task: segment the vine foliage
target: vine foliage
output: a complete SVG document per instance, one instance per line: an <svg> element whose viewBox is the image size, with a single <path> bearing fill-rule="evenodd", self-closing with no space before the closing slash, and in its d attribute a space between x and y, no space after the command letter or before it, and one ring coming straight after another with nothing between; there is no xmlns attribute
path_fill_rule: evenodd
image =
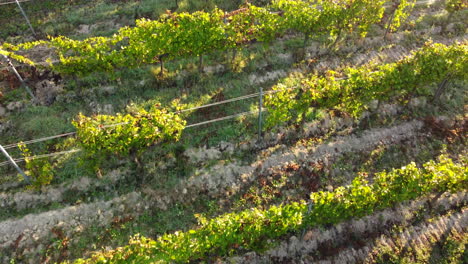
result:
<svg viewBox="0 0 468 264"><path fill-rule="evenodd" d="M239 48L256 41L268 44L288 31L298 32L304 35L304 46L309 38L322 36L335 39L334 44L346 35L366 36L371 25L381 22L385 8L384 4L391 0L342 0L338 1L318 0L274 0L270 6L260 7L248 4L236 11L228 13L216 8L212 12L176 13L167 12L159 20L137 19L135 27L124 27L111 37L93 37L82 40L74 40L63 36L49 37L49 41L38 41L14 45L7 43L1 45L0 52L22 62L34 64L28 57L15 54L20 50L26 50L40 45L44 45L54 50L60 63L50 65L58 73L84 75L98 71L106 71L112 73L116 69L127 67L138 67L144 64L160 63L163 69L163 61L195 56L201 57L215 50L222 51ZM394 17L392 27L396 29L403 18L409 14L410 0L401 0Z"/></svg>
<svg viewBox="0 0 468 264"><path fill-rule="evenodd" d="M400 169L378 173L371 184L362 176L358 176L348 187L340 187L333 191L321 191L310 194L315 206L309 211L305 201L270 207L268 210L253 209L235 213L228 213L212 219L199 218L199 228L192 230L163 235L154 240L137 235L131 239L129 245L115 250L98 253L86 260L82 259L75 261L76 264L93 263L143 263L168 262L185 263L202 259L208 256L229 254L240 248L247 250L261 250L270 246L266 241L280 237L292 232L323 225L336 223L356 217L361 217L382 209L390 207L400 202L410 200L435 192L455 192L466 189L468 182L468 170L466 166L466 156L461 156L461 163L454 163L449 157L441 156L438 162L430 161L421 168L412 163Z"/></svg>
<svg viewBox="0 0 468 264"><path fill-rule="evenodd" d="M413 96L429 96L434 94L433 84L441 82L446 78L461 79L468 77L468 46L464 44L455 44L448 46L441 44L426 43L423 47L409 56L397 62L371 67L367 66L346 68L341 72L328 71L322 76L314 74L307 76L294 76L287 78L273 88L277 92L267 95L265 105L269 113L266 122L266 129L287 121L293 123L301 122L307 113L314 109L338 109L346 112L355 117L359 117L361 113L367 110L372 100L385 101L396 98L404 103L409 101Z"/></svg>
<svg viewBox="0 0 468 264"><path fill-rule="evenodd" d="M149 146L159 143L178 140L185 125L185 121L180 118L177 114L171 113L155 106L149 111L141 109L130 114L104 115L97 115L89 117L81 114L71 123L77 128L77 135L79 142L89 156L105 158L111 155L126 156L133 154L138 154Z"/></svg>

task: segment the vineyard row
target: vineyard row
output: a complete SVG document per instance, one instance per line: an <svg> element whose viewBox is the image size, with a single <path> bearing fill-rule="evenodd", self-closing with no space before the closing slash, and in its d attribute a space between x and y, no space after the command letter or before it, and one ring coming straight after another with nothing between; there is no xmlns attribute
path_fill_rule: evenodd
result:
<svg viewBox="0 0 468 264"><path fill-rule="evenodd" d="M0 54L6 55L21 62L34 65L33 61L25 56L18 55L16 51L30 49L39 45L45 45L54 49L61 63L50 66L56 71L65 74L88 74L99 70L113 72L116 68L137 67L143 64L160 63L163 69L163 61L179 58L199 56L202 64L202 55L217 51L235 50L254 42L261 42L267 44L290 31L301 33L304 37L304 45L311 38L329 38L339 40L345 35L353 34L365 37L371 25L383 22L385 4L392 3L387 9L391 19L387 19L385 27L390 31L395 31L408 16L416 0L401 0L396 4L389 0L350 0L338 1L316 0L275 0L269 7L259 7L251 5L229 13L216 9L210 12L199 11L192 13L167 13L158 20L138 19L135 27L124 27L111 37L94 37L83 40L73 40L64 36L52 37L47 41L38 41L16 45L5 43L0 46Z"/></svg>
<svg viewBox="0 0 468 264"><path fill-rule="evenodd" d="M466 167L466 156L461 157L461 163L455 163L449 158L441 156L439 162L432 161L419 168L413 163L402 168L376 174L371 185L365 178L365 174L355 178L350 186L344 187L339 187L333 191L324 191L311 193L311 203L300 202L277 206L273 206L266 210L253 209L236 213L229 213L212 219L198 218L200 227L198 229L164 235L154 240L138 236L131 239L129 245L112 251L98 253L88 260L78 260L74 263L150 263L155 261L176 262L185 262L203 259L208 255L225 255L231 253L240 248L248 250L260 250L270 246L266 241L306 228L338 223L345 220L362 217L392 206L397 203L410 200L434 192L455 192L465 189L468 183L468 171Z"/></svg>
<svg viewBox="0 0 468 264"><path fill-rule="evenodd" d="M266 92L265 105L268 113L265 126L267 129L284 122L300 123L307 119L309 114L319 109L337 109L352 114L355 118L368 109L372 101L385 102L393 99L397 99L404 103L409 102L413 96L428 96L442 93L440 87L435 92L430 84L443 83L445 79L466 79L468 72L468 48L465 43L449 45L427 43L424 47L417 51L412 55L397 62L378 66L374 68L368 67L347 68L341 73L329 71L325 76L312 75L307 77L295 76L287 78L271 91ZM139 157L142 152L149 146L176 141L180 138L184 129L193 125L187 126L183 116L189 111L182 106L176 106L176 110L166 109L156 104L150 110L142 109L134 109L128 114L85 116L81 114L74 120L73 124L77 130L77 141L81 149L85 150L85 155L98 166L112 155ZM191 111L199 109L195 107ZM31 157L27 158L32 161Z"/></svg>
<svg viewBox="0 0 468 264"><path fill-rule="evenodd" d="M468 76L468 46L464 44L456 44L448 46L429 43L412 55L397 62L378 66L375 71L368 67L348 68L343 72L349 77L340 79L339 73L329 71L325 77L313 75L308 78L297 78L293 77L285 80L283 84L276 86L274 92L267 93L265 104L268 110L267 121L267 128L286 121L302 121L312 109L340 109L357 117L366 110L372 100L378 100L384 102L394 98L407 102L414 96L420 95L427 96L433 94L430 84L442 82L445 78L456 79L462 79ZM73 123L77 130L78 139L82 148L94 158L101 157L105 160L107 156L116 154L126 156L130 154L136 155L150 145L178 140L186 126L186 122L178 112L166 110L159 105L155 105L151 110L139 109L125 115L119 114L114 116L106 115L97 115L89 117L80 114Z"/></svg>

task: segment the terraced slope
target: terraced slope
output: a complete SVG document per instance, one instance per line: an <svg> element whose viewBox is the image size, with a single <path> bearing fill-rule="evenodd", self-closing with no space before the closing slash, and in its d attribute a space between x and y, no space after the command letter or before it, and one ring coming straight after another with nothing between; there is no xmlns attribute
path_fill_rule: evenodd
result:
<svg viewBox="0 0 468 264"><path fill-rule="evenodd" d="M66 165L51 185L38 190L25 190L24 186L4 181L17 179L13 170L1 170L5 177L0 188L0 263L47 263L90 257L94 251L107 250L127 245L129 237L138 233L156 240L164 234L199 229L201 219L212 219L229 212L237 213L250 208L265 210L272 206L307 201L311 193L319 191L333 191L350 184L356 176L366 174L371 183L376 172L398 168L414 161L419 166L445 152L457 161L459 155L466 155L466 79L448 86L439 102L433 102L431 97L414 98L406 104L382 102L356 120L333 109L319 113L315 121L305 122L300 126L280 127L266 132L261 143L255 138L256 120L244 119L227 128L226 122L185 135L183 148L161 153L149 148L140 167L134 166L134 160L126 159L109 161L109 166L96 174L83 171L67 157L55 162ZM468 32L458 29L467 22L453 20L442 33L445 11L438 5L417 9L413 18L422 17L416 26L407 26L406 31L392 34L389 40L383 39L379 28L363 41L344 43L337 51L331 52L319 41L314 41L306 49L304 58L297 59L297 36L289 35L275 43L266 51L256 46L249 48L249 58L239 63L241 72L228 72L230 68L214 60L201 77L194 78L194 71L172 62L178 76L159 82L144 74L132 73L129 78L112 82L106 79L65 80L65 87L50 106L35 106L29 102L22 102L20 107L13 107L0 119L2 142L16 142L39 133L59 133L68 131L70 118L80 111L86 111L90 114L122 111L129 101L135 101L142 105L152 105L156 98L169 101L176 98L187 104L200 104L257 91L260 84L266 90L283 77L314 72L321 74L330 69L338 71L345 66L379 64L397 61L430 39L437 43L466 43ZM335 225L328 224L319 228L287 232L265 251L252 252L242 245L232 245L228 255L214 253L193 262L258 263L385 263L396 260L425 263L431 260L463 259L466 240L466 188L454 194L428 195L413 201L404 202L362 218L357 218ZM201 110L188 117L193 122L235 113L241 105L219 111ZM61 130L21 129L34 122L44 111ZM39 146L38 150L58 148L56 143ZM139 88L129 92L125 87L136 83ZM247 103L241 107L252 108L256 105ZM411 244L409 239L415 239L417 243Z"/></svg>

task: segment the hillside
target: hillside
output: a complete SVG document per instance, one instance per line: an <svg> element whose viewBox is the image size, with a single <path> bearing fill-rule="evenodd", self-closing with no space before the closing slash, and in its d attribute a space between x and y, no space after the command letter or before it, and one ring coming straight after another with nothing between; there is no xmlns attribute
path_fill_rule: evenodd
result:
<svg viewBox="0 0 468 264"><path fill-rule="evenodd" d="M19 1L33 29L33 33L15 1L0 1L0 143L26 174L24 178L5 157L0 155L0 263L467 263L468 182L466 137L467 133L468 11L465 1L367 1L316 1L312 0L244 1L202 0L198 1L110 0L88 1Z"/></svg>

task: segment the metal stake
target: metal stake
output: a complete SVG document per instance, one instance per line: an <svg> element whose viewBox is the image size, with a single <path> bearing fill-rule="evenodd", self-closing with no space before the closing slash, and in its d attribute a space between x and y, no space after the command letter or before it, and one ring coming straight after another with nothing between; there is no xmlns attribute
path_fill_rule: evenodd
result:
<svg viewBox="0 0 468 264"><path fill-rule="evenodd" d="M12 70L20 82L21 82L22 86L24 86L26 90L33 99L35 99L35 97L31 90L27 85L24 80L18 72L15 67L11 61L8 56L2 54L3 56L6 60L9 66Z"/></svg>
<svg viewBox="0 0 468 264"><path fill-rule="evenodd" d="M313 200L310 200L307 205L307 212L305 216L304 215L304 219L308 217L314 206ZM306 232L306 227L304 227L301 234L301 240L303 240Z"/></svg>
<svg viewBox="0 0 468 264"><path fill-rule="evenodd" d="M18 0L16 0L16 2L22 14L27 22L28 25L34 36L36 36L36 33L33 28L25 12L21 6Z"/></svg>
<svg viewBox="0 0 468 264"><path fill-rule="evenodd" d="M263 89L264 88L260 87L259 96L259 106L258 123L258 140L261 141L262 137L262 113L263 95Z"/></svg>
<svg viewBox="0 0 468 264"><path fill-rule="evenodd" d="M6 156L9 161L17 170L23 177L25 181L29 184L30 184L31 180L29 176L26 175L11 157L8 153L3 147L4 146L0 145L0 151Z"/></svg>

